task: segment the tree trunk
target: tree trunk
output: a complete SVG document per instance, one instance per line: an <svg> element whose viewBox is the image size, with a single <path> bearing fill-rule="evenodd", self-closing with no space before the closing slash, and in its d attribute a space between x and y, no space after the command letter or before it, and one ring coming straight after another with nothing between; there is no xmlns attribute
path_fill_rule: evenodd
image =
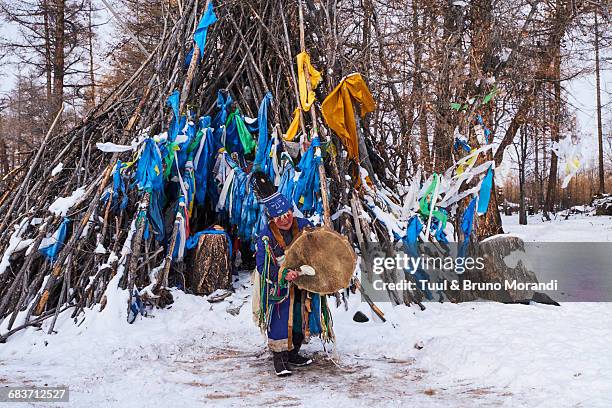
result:
<svg viewBox="0 0 612 408"><path fill-rule="evenodd" d="M490 91L485 87L486 79L492 77L495 66L492 62L493 58L492 43L491 38L493 25L492 8L492 0L478 0L472 2L470 16L470 23L472 27L472 50L473 58L470 58L470 66L471 76L481 79L478 87L469 84L466 88L470 94L482 95ZM481 239L494 235L503 233L501 218L499 211L499 196L495 183L492 184L491 201L483 221L477 225L477 236ZM495 116L493 102L481 107L479 111L485 122L489 124ZM479 159L478 164L493 159L492 152L488 151L484 158ZM495 138L493 132L489 138Z"/></svg>
<svg viewBox="0 0 612 408"><path fill-rule="evenodd" d="M535 165L534 173L535 203L535 211L537 214L540 210L542 204L541 197L541 177L539 167L539 123L536 122L534 129L534 150L535 156L534 167ZM537 112L538 108L536 108L536 117L538 117Z"/></svg>
<svg viewBox="0 0 612 408"><path fill-rule="evenodd" d="M53 99L52 90L52 70L51 47L51 38L49 22L49 9L48 0L44 0L43 3L44 38L45 46L45 65L46 89L47 122L50 125L53 118L52 111Z"/></svg>
<svg viewBox="0 0 612 408"><path fill-rule="evenodd" d="M422 163L426 177L431 173L431 160L429 148L429 143L427 127L426 102L425 96L423 90L421 63L423 51L423 45L421 40L425 23L419 28L418 13L420 4L414 0L413 5L412 27L414 46L414 64L413 87L413 98L418 98L419 136L420 163Z"/></svg>
<svg viewBox="0 0 612 408"><path fill-rule="evenodd" d="M548 171L548 160L547 137L547 129L545 125L543 125L542 132L542 143L541 147L542 151L542 163L540 175L540 182L539 186L540 198L542 212L544 212L543 208L545 200L544 191L544 185ZM542 97L542 118L547 118L547 111L546 98Z"/></svg>
<svg viewBox="0 0 612 408"><path fill-rule="evenodd" d="M595 62L596 84L597 121L598 143L598 149L599 191L600 195L605 193L605 180L603 156L603 136L602 123L601 100L600 68L599 43L599 28L597 10L595 13Z"/></svg>
<svg viewBox="0 0 612 408"><path fill-rule="evenodd" d="M554 85L554 101L552 113L551 142L559 142L561 107L560 65L560 40L556 46L556 55L553 63ZM549 213L553 212L557 193L557 170L558 158L556 154L551 154L550 167L547 189L546 201L544 207L545 218L550 219Z"/></svg>
<svg viewBox="0 0 612 408"><path fill-rule="evenodd" d="M460 37L462 25L457 22L458 18L454 7L450 1L444 4L443 9L444 24L443 29L443 41L446 45L442 51L439 75L436 84L436 95L437 97L435 106L436 114L433 143L434 165L433 171L442 172L449 167L452 163L451 157L452 141L454 126L453 116L450 110L451 94L451 76L455 69L454 51L458 44Z"/></svg>
<svg viewBox="0 0 612 408"><path fill-rule="evenodd" d="M519 225L527 225L527 214L525 204L525 200L524 177L524 163L521 163L519 171Z"/></svg>
<svg viewBox="0 0 612 408"><path fill-rule="evenodd" d="M499 199L495 179L493 179L492 187L489 205L488 209L484 216L484 220L477 225L477 233L478 240L482 240L491 236L504 233L501 217L499 210Z"/></svg>
<svg viewBox="0 0 612 408"><path fill-rule="evenodd" d="M9 165L7 151L7 146L4 137L0 138L0 175L7 174L9 171ZM0 120L0 124L1 126L1 122Z"/></svg>
<svg viewBox="0 0 612 408"><path fill-rule="evenodd" d="M65 8L65 0L55 0L56 12L55 39L53 66L53 70L54 116L59 111L64 99L63 89L64 87L65 61L64 49L65 39L65 22L64 18Z"/></svg>
<svg viewBox="0 0 612 408"><path fill-rule="evenodd" d="M89 62L89 73L90 85L91 93L89 101L91 107L95 106L96 96L96 89L94 69L93 43L92 13L92 0L89 1L88 20L88 40Z"/></svg>
<svg viewBox="0 0 612 408"><path fill-rule="evenodd" d="M527 155L527 143L526 128L527 127L523 126L521 132L520 152L519 159L519 225L527 225L527 217L525 205L525 171Z"/></svg>

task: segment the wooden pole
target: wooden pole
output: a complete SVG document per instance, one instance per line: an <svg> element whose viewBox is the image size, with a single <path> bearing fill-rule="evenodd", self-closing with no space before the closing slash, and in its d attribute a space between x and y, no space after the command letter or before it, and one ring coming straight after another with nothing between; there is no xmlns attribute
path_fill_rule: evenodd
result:
<svg viewBox="0 0 612 408"><path fill-rule="evenodd" d="M149 58L150 54L138 39L122 20L110 4L105 0L101 0L103 3L111 13L118 23L128 34L136 43L142 52Z"/></svg>
<svg viewBox="0 0 612 408"><path fill-rule="evenodd" d="M158 290L162 287L168 286L168 278L173 259L173 255L176 244L176 238L180 224L180 220L176 216L173 228L173 234L171 237L170 244L165 259L164 267L161 274L156 278L158 279L155 285L154 284L153 292Z"/></svg>
<svg viewBox="0 0 612 408"><path fill-rule="evenodd" d="M303 111L302 110L299 92L299 88L293 66L292 64L289 64L292 81L292 83L296 97L298 109L299 109L300 125L302 132L302 137L306 137L306 131L305 127ZM282 19L285 38L285 44L287 53L290 61L292 61L293 57L291 53L290 45L290 41L286 23L283 9L282 2L279 3L281 14L281 19Z"/></svg>
<svg viewBox="0 0 612 408"><path fill-rule="evenodd" d="M321 161L318 167L320 182L324 214L324 225L333 230L333 226L331 220L329 202L327 188L327 180L323 160L321 157ZM299 0L299 15L300 37L300 45L302 53L306 51L303 13L302 6L303 8L302 0ZM315 106L311 106L309 111L311 116L312 124L313 137L319 137L323 141L319 136L318 129L318 124ZM312 86L310 74L306 63L303 68L305 76L308 95L312 90Z"/></svg>
<svg viewBox="0 0 612 408"><path fill-rule="evenodd" d="M189 94L190 89L193 78L195 74L195 71L199 61L199 58L203 50L200 50L199 46L194 42L194 50L183 86L180 97L179 108L179 113L182 113ZM211 0L207 0L204 7L203 12L204 14L207 11ZM196 23L196 30L199 23L199 19Z"/></svg>

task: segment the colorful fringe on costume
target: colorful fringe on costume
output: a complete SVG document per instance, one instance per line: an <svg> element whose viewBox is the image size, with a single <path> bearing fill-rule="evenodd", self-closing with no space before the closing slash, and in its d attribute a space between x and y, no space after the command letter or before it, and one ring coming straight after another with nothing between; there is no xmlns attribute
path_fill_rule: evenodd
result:
<svg viewBox="0 0 612 408"><path fill-rule="evenodd" d="M285 301L290 301L290 310L293 310L294 298L295 294L290 283L285 280L287 269L280 272L274 282L270 277L270 270L272 265L278 267L277 261L271 249L268 237L263 237L265 252L265 258L263 270L259 271L259 303L257 313L257 323L263 333L269 331L274 306ZM327 302L327 298L318 294L301 291L302 295L301 304L301 315L295 319L301 323L301 331L306 336L320 336L324 342L332 342L336 340L333 330L333 320ZM293 319L293 312L289 314Z"/></svg>

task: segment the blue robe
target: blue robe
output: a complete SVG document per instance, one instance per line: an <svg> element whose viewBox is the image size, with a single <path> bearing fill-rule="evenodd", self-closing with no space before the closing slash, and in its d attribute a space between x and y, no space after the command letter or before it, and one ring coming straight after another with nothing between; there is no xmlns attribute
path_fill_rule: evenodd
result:
<svg viewBox="0 0 612 408"><path fill-rule="evenodd" d="M268 336L268 344L271 350L275 352L290 350L292 347L289 340L289 329L290 305L294 305L294 317L293 332L301 332L301 309L300 296L295 296L293 302L288 295L289 288L281 288L278 295L284 299L280 301L268 299L268 306L272 309L270 321L267 332ZM263 237L267 237L269 241L269 245L275 257L279 257L284 255L284 250L279 244L267 224L260 232L260 236L257 242L256 257L257 269L260 274L264 269L266 254ZM278 282L279 266L271 262L269 268L269 279L272 283ZM307 227L312 227L312 224L304 218L294 217L297 223L298 232ZM266 294L275 289L271 283L266 283ZM287 247L295 237L291 236L291 240L287 240L286 235L283 235Z"/></svg>

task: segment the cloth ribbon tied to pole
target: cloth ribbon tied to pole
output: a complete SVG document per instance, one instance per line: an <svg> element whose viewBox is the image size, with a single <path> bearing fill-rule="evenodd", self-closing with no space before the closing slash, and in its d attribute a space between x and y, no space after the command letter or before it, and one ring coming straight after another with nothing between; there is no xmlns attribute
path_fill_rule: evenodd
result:
<svg viewBox="0 0 612 408"><path fill-rule="evenodd" d="M207 9L203 17L202 17L194 34L194 41L200 50L198 62L200 62L203 56L205 46L207 37L208 28L217 21L217 17L214 11L212 1L210 1Z"/></svg>
<svg viewBox="0 0 612 408"><path fill-rule="evenodd" d="M266 156L268 144L268 111L273 97L272 96L271 92L267 92L262 101L258 112L259 134L255 159L253 166L253 170L263 170L266 160Z"/></svg>
<svg viewBox="0 0 612 408"><path fill-rule="evenodd" d="M300 126L300 109L299 107L294 110L293 115L292 121L287 131L286 131L284 139L287 141L293 141L293 140L297 134Z"/></svg>
<svg viewBox="0 0 612 408"><path fill-rule="evenodd" d="M307 52L302 52L297 55L298 83L301 107L305 112L309 111L316 98L314 91L321 80L321 72L317 71L311 64L310 57ZM310 77L311 87L310 93L308 90L306 78L306 69Z"/></svg>
<svg viewBox="0 0 612 408"><path fill-rule="evenodd" d="M329 126L338 136L346 147L350 159L356 159L359 157L358 150L358 142L354 107L353 100L357 101L360 105L360 109L361 117L364 118L367 113L374 111L376 104L364 80L360 74L354 73L344 78L336 88L326 97L321 106L321 111L326 122Z"/></svg>

